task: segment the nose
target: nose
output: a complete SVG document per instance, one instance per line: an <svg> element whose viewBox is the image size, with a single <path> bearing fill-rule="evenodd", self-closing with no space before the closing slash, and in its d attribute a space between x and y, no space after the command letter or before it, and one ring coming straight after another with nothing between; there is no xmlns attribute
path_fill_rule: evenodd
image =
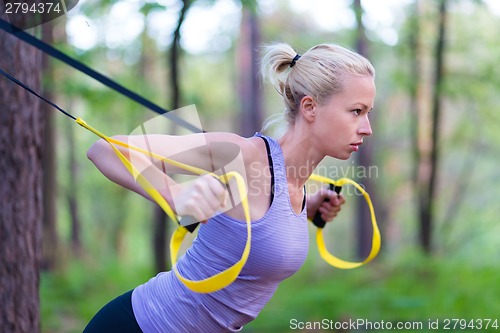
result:
<svg viewBox="0 0 500 333"><path fill-rule="evenodd" d="M367 116L363 118L363 121L362 121L358 130L358 134L365 136L369 136L373 134L369 118Z"/></svg>

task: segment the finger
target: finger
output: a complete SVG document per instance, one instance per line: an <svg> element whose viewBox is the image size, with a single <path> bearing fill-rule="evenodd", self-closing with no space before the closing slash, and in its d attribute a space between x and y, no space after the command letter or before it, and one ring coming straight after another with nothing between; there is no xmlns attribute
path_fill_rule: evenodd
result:
<svg viewBox="0 0 500 333"><path fill-rule="evenodd" d="M322 215L329 216L333 216L337 215L337 213L341 210L339 209L328 209L324 207L321 207L319 210L319 211Z"/></svg>
<svg viewBox="0 0 500 333"><path fill-rule="evenodd" d="M212 177L211 181L210 182L210 188L214 194L214 195L220 199L222 199L225 197L226 193L226 187L218 178Z"/></svg>
<svg viewBox="0 0 500 333"><path fill-rule="evenodd" d="M202 177L196 182L195 186L195 190L200 194L203 199L210 199L217 198L219 194L219 189L220 185L217 184L220 183L211 176L207 175Z"/></svg>
<svg viewBox="0 0 500 333"><path fill-rule="evenodd" d="M207 219L212 216L214 211L206 201L204 198L198 200L194 197L187 202L186 203L186 207L187 207L189 211L189 215L191 215L196 218L197 221L202 221Z"/></svg>
<svg viewBox="0 0 500 333"><path fill-rule="evenodd" d="M198 188L201 189L200 191L193 193L186 203L186 206L190 209L197 213L193 214L197 217L199 221L208 219L214 215L216 211L220 206L220 202L214 197L212 192L206 183L204 184L198 185Z"/></svg>
<svg viewBox="0 0 500 333"><path fill-rule="evenodd" d="M330 197L329 195L330 200L329 200L333 205L338 206L340 205L340 201L339 196L336 192L332 191L329 191Z"/></svg>
<svg viewBox="0 0 500 333"><path fill-rule="evenodd" d="M186 200L183 205L188 214L194 216L199 221L206 220L214 215L217 210L221 207L222 204L220 196L224 197L224 189L219 181L210 175L205 175L207 176L200 177L194 184L187 199Z"/></svg>
<svg viewBox="0 0 500 333"><path fill-rule="evenodd" d="M216 210L224 207L227 195L227 192L225 186L217 179L213 177L212 178L209 182L210 197L210 204L213 209Z"/></svg>
<svg viewBox="0 0 500 333"><path fill-rule="evenodd" d="M324 207L326 211L331 211L336 212L340 211L341 208L340 205L335 205L331 202L324 202L322 205L323 209Z"/></svg>
<svg viewBox="0 0 500 333"><path fill-rule="evenodd" d="M339 205L343 205L346 201L344 196L342 194L338 194L338 198L340 203L339 204Z"/></svg>
<svg viewBox="0 0 500 333"><path fill-rule="evenodd" d="M205 217L203 211L198 207L194 208L194 207L190 209L190 215L188 216L192 216L194 219L195 220L199 222L205 220Z"/></svg>
<svg viewBox="0 0 500 333"><path fill-rule="evenodd" d="M326 214L322 214L321 216L324 221L329 222L333 220L337 215L336 213L332 214L333 213L324 213Z"/></svg>
<svg viewBox="0 0 500 333"><path fill-rule="evenodd" d="M341 209L341 207L339 206L328 206L330 207L325 206L321 206L318 211L319 211L323 220L328 222L329 221L330 221L337 216Z"/></svg>

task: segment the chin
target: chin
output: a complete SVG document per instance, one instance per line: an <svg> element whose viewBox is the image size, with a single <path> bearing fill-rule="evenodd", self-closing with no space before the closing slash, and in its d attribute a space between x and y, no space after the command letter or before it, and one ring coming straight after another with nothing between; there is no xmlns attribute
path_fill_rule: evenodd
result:
<svg viewBox="0 0 500 333"><path fill-rule="evenodd" d="M346 160L350 159L351 155L352 155L351 153L345 154L340 154L336 153L338 154L333 154L329 155L329 156L339 160Z"/></svg>

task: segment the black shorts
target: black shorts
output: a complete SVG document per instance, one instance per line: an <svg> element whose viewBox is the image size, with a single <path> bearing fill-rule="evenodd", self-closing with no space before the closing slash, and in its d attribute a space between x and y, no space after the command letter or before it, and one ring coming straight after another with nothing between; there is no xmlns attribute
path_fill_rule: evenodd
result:
<svg viewBox="0 0 500 333"><path fill-rule="evenodd" d="M93 317L84 330L83 333L143 333L136 320L133 312L131 299L132 291L130 291L111 301L107 304Z"/></svg>

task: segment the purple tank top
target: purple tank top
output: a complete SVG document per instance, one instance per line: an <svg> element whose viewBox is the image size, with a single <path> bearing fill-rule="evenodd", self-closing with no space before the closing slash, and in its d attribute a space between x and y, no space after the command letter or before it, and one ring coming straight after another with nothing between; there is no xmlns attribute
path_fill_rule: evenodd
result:
<svg viewBox="0 0 500 333"><path fill-rule="evenodd" d="M274 195L269 209L263 217L252 222L252 243L249 257L238 278L226 288L210 294L195 293L186 288L171 271L161 273L133 291L132 298L133 311L139 325L144 333L155 333L236 332L256 317L275 292L280 282L294 274L303 264L307 255L309 243L306 208L298 215L293 211L289 197L283 153L277 141L259 133L255 135L265 139L274 176ZM200 225L199 232L192 245L178 261L177 266L180 273L187 278L198 280L215 274L229 267L240 259L246 240L246 226L244 221L233 219L223 213L212 218L205 224Z"/></svg>

